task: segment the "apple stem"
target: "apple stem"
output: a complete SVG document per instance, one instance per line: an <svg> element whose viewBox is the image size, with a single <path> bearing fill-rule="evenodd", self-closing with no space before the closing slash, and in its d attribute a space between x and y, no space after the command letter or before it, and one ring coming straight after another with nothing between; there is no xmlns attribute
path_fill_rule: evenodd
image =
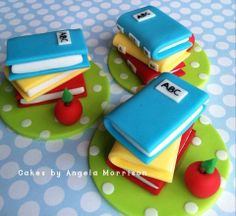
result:
<svg viewBox="0 0 236 216"><path fill-rule="evenodd" d="M216 166L217 160L217 158L212 158L212 159L204 161L201 163L200 171L203 173L212 174L214 171Z"/></svg>
<svg viewBox="0 0 236 216"><path fill-rule="evenodd" d="M64 89L64 90L63 94L62 99L65 104L65 105L69 105L71 102L73 98L72 94L71 93L68 89Z"/></svg>

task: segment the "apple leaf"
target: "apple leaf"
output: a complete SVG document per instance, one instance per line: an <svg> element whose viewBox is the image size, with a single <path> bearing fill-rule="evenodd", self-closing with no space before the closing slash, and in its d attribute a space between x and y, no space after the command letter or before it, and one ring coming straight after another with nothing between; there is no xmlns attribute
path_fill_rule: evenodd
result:
<svg viewBox="0 0 236 216"><path fill-rule="evenodd" d="M204 161L201 163L201 169L204 173L211 174L214 172L217 161L217 158L212 158L212 159Z"/></svg>
<svg viewBox="0 0 236 216"><path fill-rule="evenodd" d="M62 98L63 102L67 105L70 104L73 98L73 97L69 90L68 89L64 89L63 95Z"/></svg>

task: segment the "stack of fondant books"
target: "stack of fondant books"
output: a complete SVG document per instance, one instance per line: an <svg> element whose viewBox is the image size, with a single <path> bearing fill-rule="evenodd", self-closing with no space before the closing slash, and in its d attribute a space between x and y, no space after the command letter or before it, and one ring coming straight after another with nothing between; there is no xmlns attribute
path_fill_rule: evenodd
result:
<svg viewBox="0 0 236 216"><path fill-rule="evenodd" d="M192 125L204 110L204 103L208 100L208 95L204 92L181 79L175 75L168 73L162 73L160 76L152 81L138 93L107 115L104 120L104 124L106 128L111 134L117 140L108 156L108 165L113 169L119 171L125 171L125 176L136 183L154 194L158 194L164 186L166 182L171 183L173 179L176 164L187 148L195 133L192 129Z"/></svg>
<svg viewBox="0 0 236 216"><path fill-rule="evenodd" d="M115 36L113 40L113 44L118 50L121 56L127 63L135 74L140 78L143 84L147 84L149 81L158 76L163 72L168 72L176 74L177 76L181 76L185 74L182 69L185 65L184 60L190 56L190 50L194 44L194 36L189 30L179 23L156 8L151 6L147 6L124 14L120 16L117 22L117 27L119 31Z"/></svg>
<svg viewBox="0 0 236 216"><path fill-rule="evenodd" d="M6 76L15 88L16 90L16 99L20 107L28 106L51 102L61 97L65 88L69 89L72 94L78 96L87 96L86 87L83 75L83 73L89 69L88 51L81 30L79 29L75 29L73 30L64 30L33 35L17 37L9 39L7 43L7 57L6 66L4 71Z"/></svg>

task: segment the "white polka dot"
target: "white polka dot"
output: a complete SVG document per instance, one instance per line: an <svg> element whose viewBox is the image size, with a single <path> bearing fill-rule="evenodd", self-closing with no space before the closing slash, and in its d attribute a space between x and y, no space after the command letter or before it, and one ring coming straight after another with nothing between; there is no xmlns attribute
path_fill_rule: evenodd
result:
<svg viewBox="0 0 236 216"><path fill-rule="evenodd" d="M5 179L9 179L15 177L17 174L19 169L20 169L19 165L15 162L8 162L4 164L0 169L0 176Z"/></svg>
<svg viewBox="0 0 236 216"><path fill-rule="evenodd" d="M0 160L3 160L7 158L11 153L11 148L7 145L0 145Z"/></svg>
<svg viewBox="0 0 236 216"><path fill-rule="evenodd" d="M88 18L89 19L85 19L83 23L84 23L85 26L91 26L95 24L95 23L94 19Z"/></svg>
<svg viewBox="0 0 236 216"><path fill-rule="evenodd" d="M104 25L107 27L114 27L115 25L115 21L111 20L108 20L104 22Z"/></svg>
<svg viewBox="0 0 236 216"><path fill-rule="evenodd" d="M222 194L216 203L221 210L225 212L232 213L236 211L235 206L235 195L227 191L223 191Z"/></svg>
<svg viewBox="0 0 236 216"><path fill-rule="evenodd" d="M124 80L127 79L128 79L129 76L125 73L121 73L120 76L120 78Z"/></svg>
<svg viewBox="0 0 236 216"><path fill-rule="evenodd" d="M90 121L89 117L85 116L80 119L80 124L83 124L84 125L89 123Z"/></svg>
<svg viewBox="0 0 236 216"><path fill-rule="evenodd" d="M227 75L222 75L220 78L221 83L225 85L231 85L235 84L235 77L231 75L225 74Z"/></svg>
<svg viewBox="0 0 236 216"><path fill-rule="evenodd" d="M16 135L15 142L15 146L19 148L24 148L28 146L32 143L32 139L28 138L18 135L17 137Z"/></svg>
<svg viewBox="0 0 236 216"><path fill-rule="evenodd" d="M40 207L38 203L33 201L28 201L21 205L18 211L18 216L30 216L34 215L35 216L39 216L40 212Z"/></svg>
<svg viewBox="0 0 236 216"><path fill-rule="evenodd" d="M199 78L203 80L206 80L210 77L208 75L204 73L200 73L199 76Z"/></svg>
<svg viewBox="0 0 236 216"><path fill-rule="evenodd" d="M218 66L212 64L210 68L210 74L212 75L216 75L220 73L220 70Z"/></svg>
<svg viewBox="0 0 236 216"><path fill-rule="evenodd" d="M99 151L99 147L95 146L91 146L89 149L89 153L91 156L95 156L99 154L100 150Z"/></svg>
<svg viewBox="0 0 236 216"><path fill-rule="evenodd" d="M75 162L74 156L72 154L66 153L65 153L61 154L61 155L57 157L56 161L56 165L59 169L63 170L67 170L73 167Z"/></svg>
<svg viewBox="0 0 236 216"><path fill-rule="evenodd" d="M61 187L57 186L54 186L49 188L45 191L44 196L44 200L47 205L51 206L55 206L59 204L64 200L64 195L65 197L64 191Z"/></svg>
<svg viewBox="0 0 236 216"><path fill-rule="evenodd" d="M217 84L208 84L207 86L207 90L210 91L208 92L214 95L220 95L221 94L223 90L221 86Z"/></svg>
<svg viewBox="0 0 236 216"><path fill-rule="evenodd" d="M61 27L61 23L57 21L54 21L50 23L50 26L51 28L55 28L56 29Z"/></svg>
<svg viewBox="0 0 236 216"><path fill-rule="evenodd" d="M200 24L204 27L207 28L211 28L215 25L210 21L204 21ZM209 35L204 36L207 38L208 36ZM213 35L209 36L212 37L212 36Z"/></svg>
<svg viewBox="0 0 236 216"><path fill-rule="evenodd" d="M220 23L218 22L223 22L224 21L224 17L220 15L216 15L212 17L212 20L215 22Z"/></svg>
<svg viewBox="0 0 236 216"><path fill-rule="evenodd" d="M10 198L13 199L17 200L21 199L27 195L29 191L29 186L27 182L22 180L17 180L19 181L16 181L12 184L11 185L9 188L8 193Z"/></svg>
<svg viewBox="0 0 236 216"><path fill-rule="evenodd" d="M234 35L229 35L228 37L227 35L227 40L232 43L235 43L236 41L236 36Z"/></svg>
<svg viewBox="0 0 236 216"><path fill-rule="evenodd" d="M202 50L203 49L199 46L195 46L197 47L194 47L194 51L197 52L201 52Z"/></svg>
<svg viewBox="0 0 236 216"><path fill-rule="evenodd" d="M196 68L200 67L200 66L199 62L193 61L195 62L191 62L191 67Z"/></svg>
<svg viewBox="0 0 236 216"><path fill-rule="evenodd" d="M205 49L206 54L207 52L208 57L216 57L218 54L216 50L214 49Z"/></svg>
<svg viewBox="0 0 236 216"><path fill-rule="evenodd" d="M8 104L4 105L3 105L2 109L4 112L8 112L12 110L12 105Z"/></svg>
<svg viewBox="0 0 236 216"><path fill-rule="evenodd" d="M229 133L226 131L222 129L217 129L217 130L221 136L225 143L227 143L229 140Z"/></svg>
<svg viewBox="0 0 236 216"><path fill-rule="evenodd" d="M99 55L105 55L107 52L107 48L102 46L97 47L95 49L95 53Z"/></svg>
<svg viewBox="0 0 236 216"><path fill-rule="evenodd" d="M48 139L49 138L51 134L49 130L43 130L42 132L41 130L39 137L42 139Z"/></svg>
<svg viewBox="0 0 236 216"><path fill-rule="evenodd" d="M103 184L102 187L103 193L105 193L106 195L110 195L114 192L114 188L115 189L113 184L109 182L107 182Z"/></svg>
<svg viewBox="0 0 236 216"><path fill-rule="evenodd" d="M29 127L30 125L31 127L32 121L31 119L25 119L21 122L21 126L25 128Z"/></svg>
<svg viewBox="0 0 236 216"><path fill-rule="evenodd" d="M216 28L213 30L216 35L220 35L221 36L226 34L226 30L223 28Z"/></svg>
<svg viewBox="0 0 236 216"><path fill-rule="evenodd" d="M63 140L55 140L51 141L47 141L45 144L45 147L48 152L57 152L61 150L62 149L64 144Z"/></svg>
<svg viewBox="0 0 236 216"><path fill-rule="evenodd" d="M232 65L232 60L230 58L226 57L221 57L219 58L218 59L218 63L223 66L228 66Z"/></svg>
<svg viewBox="0 0 236 216"><path fill-rule="evenodd" d="M27 27L24 25L21 25L17 26L14 30L16 31L14 32L19 32L20 33L26 31Z"/></svg>
<svg viewBox="0 0 236 216"><path fill-rule="evenodd" d="M202 115L200 118L200 122L205 125L211 124L210 123L210 119L207 117Z"/></svg>
<svg viewBox="0 0 236 216"><path fill-rule="evenodd" d="M111 87L111 93L114 94L118 94L122 93L122 88L116 84L112 84Z"/></svg>
<svg viewBox="0 0 236 216"><path fill-rule="evenodd" d="M32 149L30 150L24 154L23 160L26 165L33 166L37 164L41 161L42 157L42 154L40 150L36 149Z"/></svg>
<svg viewBox="0 0 236 216"><path fill-rule="evenodd" d="M204 41L211 42L215 41L216 39L216 37L214 35L210 34L204 34L202 37Z"/></svg>
<svg viewBox="0 0 236 216"><path fill-rule="evenodd" d="M88 180L87 176L81 174L81 176L69 176L68 179L67 183L69 188L75 191L78 191L84 189L87 184Z"/></svg>
<svg viewBox="0 0 236 216"><path fill-rule="evenodd" d="M122 64L123 62L123 60L119 57L118 57L114 59L114 62L117 64Z"/></svg>
<svg viewBox="0 0 236 216"><path fill-rule="evenodd" d="M93 91L96 92L100 92L102 90L102 86L97 84L93 86Z"/></svg>
<svg viewBox="0 0 236 216"><path fill-rule="evenodd" d="M0 211L2 209L4 205L4 201L1 195L0 198Z"/></svg>
<svg viewBox="0 0 236 216"><path fill-rule="evenodd" d="M86 13L82 11L83 12L80 12L76 13L76 17L80 19L83 19L87 17L87 13Z"/></svg>
<svg viewBox="0 0 236 216"><path fill-rule="evenodd" d="M48 10L43 8L43 9L38 10L37 13L37 14L42 15L44 15L48 13Z"/></svg>
<svg viewBox="0 0 236 216"><path fill-rule="evenodd" d="M226 126L230 129L234 131L236 131L236 118L232 117L231 117L227 119L226 122Z"/></svg>
<svg viewBox="0 0 236 216"><path fill-rule="evenodd" d="M225 50L229 48L229 44L224 42L217 42L215 45L218 49L223 50Z"/></svg>
<svg viewBox="0 0 236 216"><path fill-rule="evenodd" d="M87 155L88 148L89 144L89 141L84 141L80 143L77 145L77 151L78 155L83 156L81 157L86 157Z"/></svg>
<svg viewBox="0 0 236 216"><path fill-rule="evenodd" d="M147 216L158 216L158 211L154 208L148 208L146 209L145 210L145 211L144 215Z"/></svg>
<svg viewBox="0 0 236 216"><path fill-rule="evenodd" d="M189 202L185 204L184 207L185 210L188 214L193 215L197 213L198 211L198 207L196 203L193 202Z"/></svg>
<svg viewBox="0 0 236 216"><path fill-rule="evenodd" d="M139 88L135 86L131 88L131 91L134 93L136 93L138 89Z"/></svg>
<svg viewBox="0 0 236 216"><path fill-rule="evenodd" d="M47 184L52 178L51 172L51 168L47 167L40 167L40 168L36 170L35 175L34 177L33 175L33 180L36 184L41 185Z"/></svg>
<svg viewBox="0 0 236 216"><path fill-rule="evenodd" d="M203 6L199 3L196 2L192 3L191 2L190 7L194 9L199 9Z"/></svg>
<svg viewBox="0 0 236 216"><path fill-rule="evenodd" d="M226 113L224 108L222 106L218 105L210 105L208 108L209 111L211 115L217 118L221 118L226 115L224 114Z"/></svg>
<svg viewBox="0 0 236 216"><path fill-rule="evenodd" d="M99 35L99 39L100 38L104 40L108 40L111 39L112 35L110 32L103 32Z"/></svg>
<svg viewBox="0 0 236 216"><path fill-rule="evenodd" d="M184 26L189 27L193 24L192 23L190 20L182 20L180 21Z"/></svg>
<svg viewBox="0 0 236 216"><path fill-rule="evenodd" d="M101 204L101 199L99 195L95 192L87 192L83 194L80 200L80 205L82 209L86 212L94 212L98 209L100 208Z"/></svg>
<svg viewBox="0 0 236 216"><path fill-rule="evenodd" d="M93 27L92 28L91 30L96 33L98 32L102 32L103 28L102 26L98 25L97 25Z"/></svg>
<svg viewBox="0 0 236 216"><path fill-rule="evenodd" d="M78 215L75 209L71 208L67 207L69 208L64 208L60 210L59 211L56 216L78 216Z"/></svg>
<svg viewBox="0 0 236 216"><path fill-rule="evenodd" d="M192 140L192 144L196 146L197 146L201 145L202 141L199 137L194 137Z"/></svg>
<svg viewBox="0 0 236 216"><path fill-rule="evenodd" d="M65 16L69 13L65 10L59 10L59 12L58 10L56 14L59 16Z"/></svg>
<svg viewBox="0 0 236 216"><path fill-rule="evenodd" d="M226 151L224 150L219 150L217 151L216 152L216 156L218 159L223 161L228 159L228 155Z"/></svg>
<svg viewBox="0 0 236 216"><path fill-rule="evenodd" d="M111 4L107 2L104 2L100 4L100 7L106 9L110 8L111 6Z"/></svg>

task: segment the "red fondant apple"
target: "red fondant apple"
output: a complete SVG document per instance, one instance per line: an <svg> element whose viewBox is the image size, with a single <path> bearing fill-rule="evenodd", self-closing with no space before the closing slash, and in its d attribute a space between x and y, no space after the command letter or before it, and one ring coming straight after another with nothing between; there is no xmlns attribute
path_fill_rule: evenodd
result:
<svg viewBox="0 0 236 216"><path fill-rule="evenodd" d="M55 104L54 114L57 120L61 123L65 125L71 125L77 122L80 118L82 114L83 109L81 104L79 100L76 98L74 96L74 99L72 95L66 88L63 93L63 97L57 101L56 106Z"/></svg>
<svg viewBox="0 0 236 216"><path fill-rule="evenodd" d="M221 178L220 180L220 175L218 171L215 167L217 160L218 159L214 158L213 159L202 162L195 162L189 165L189 166L185 172L184 179L187 187L190 192L195 196L201 198L206 198L211 196L215 193L216 193L218 189L220 186Z"/></svg>

